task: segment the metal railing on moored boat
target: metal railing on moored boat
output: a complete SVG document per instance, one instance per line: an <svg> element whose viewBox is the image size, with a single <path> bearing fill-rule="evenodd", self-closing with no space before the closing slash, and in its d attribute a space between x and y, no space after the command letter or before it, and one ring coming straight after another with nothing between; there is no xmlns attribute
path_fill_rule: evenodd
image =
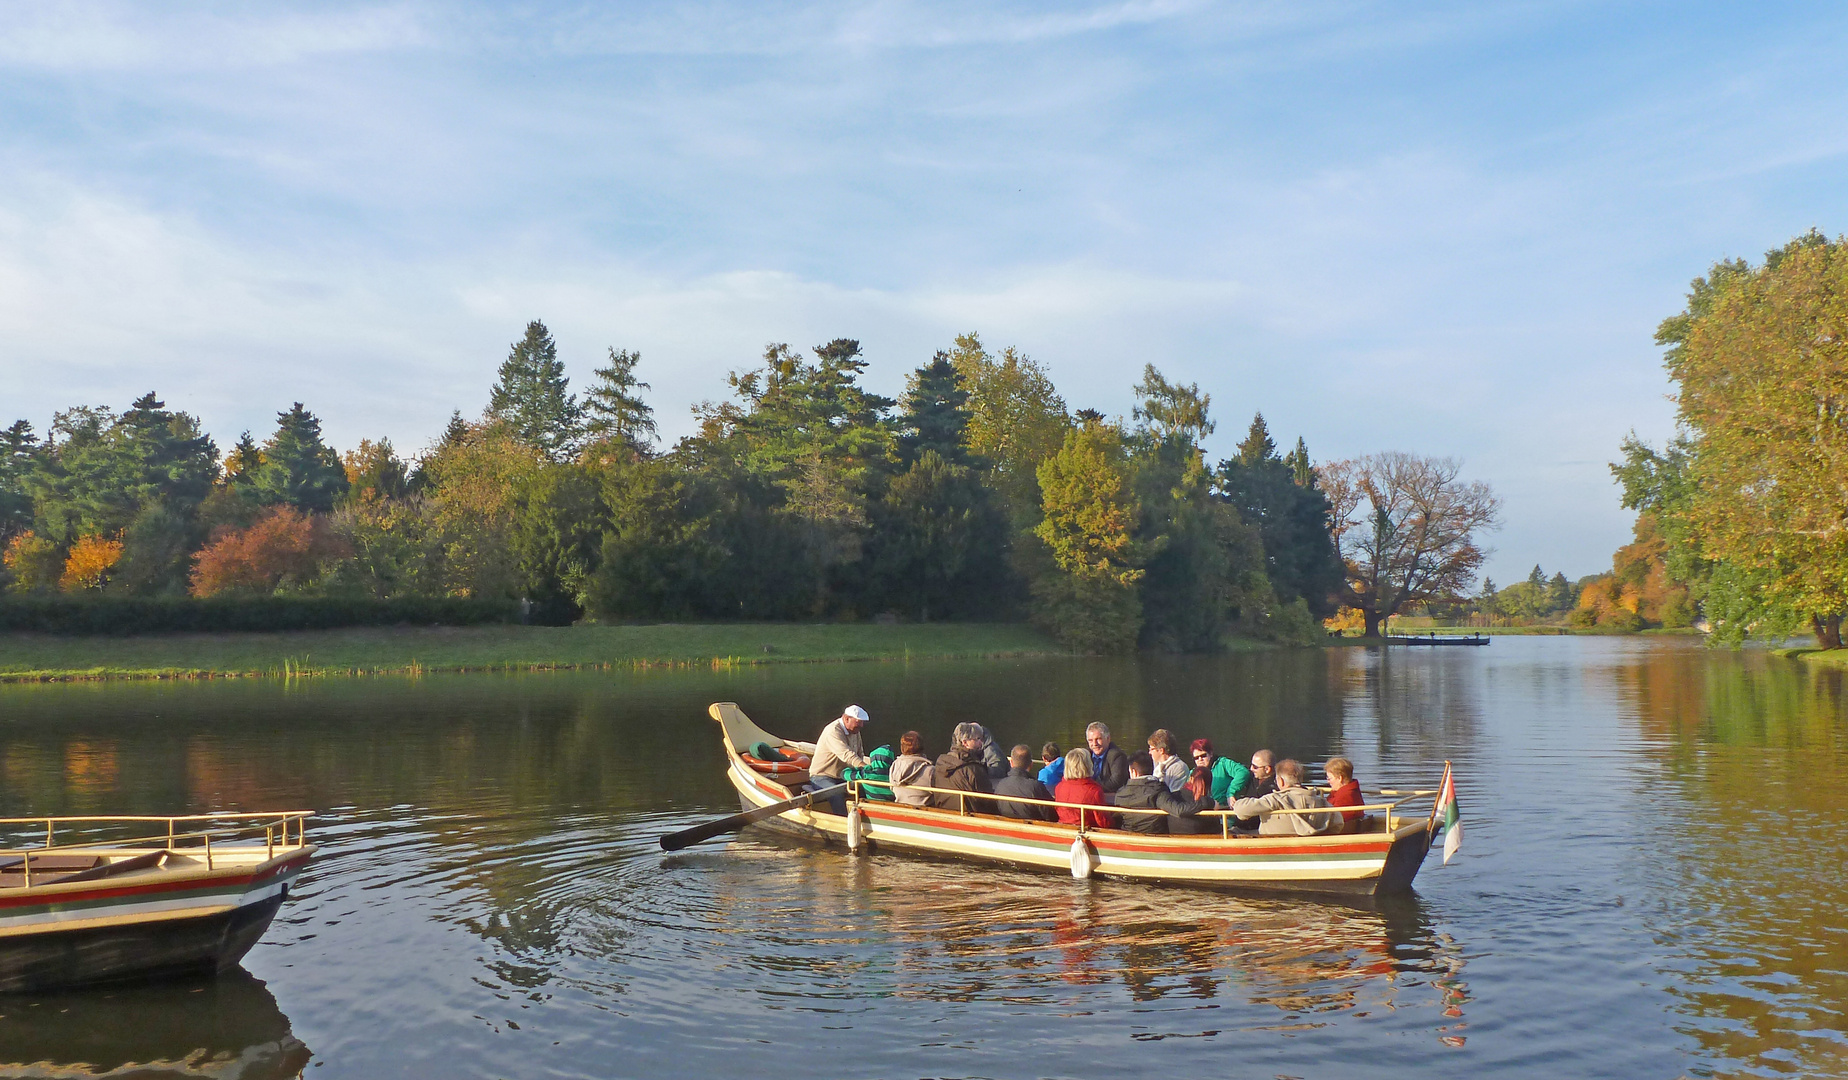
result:
<svg viewBox="0 0 1848 1080"><path fill-rule="evenodd" d="M214 869L213 843L240 851L255 851L257 837L261 834L266 858L306 846L305 827L315 811L235 812L186 815L95 815L0 818L0 834L44 830L44 842L30 846L0 848L0 871L17 863L23 872L24 887L32 887L32 862L42 857L70 854L96 853L99 849L167 852L201 857L208 871ZM95 831L159 824L165 831L141 835L100 837L60 843L57 836L58 829ZM182 828L205 823L207 828Z"/></svg>

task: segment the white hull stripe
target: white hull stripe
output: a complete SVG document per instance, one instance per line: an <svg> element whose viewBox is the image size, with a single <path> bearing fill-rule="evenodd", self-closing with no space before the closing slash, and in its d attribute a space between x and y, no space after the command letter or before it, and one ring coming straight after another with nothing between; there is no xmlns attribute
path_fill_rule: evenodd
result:
<svg viewBox="0 0 1848 1080"><path fill-rule="evenodd" d="M1250 879L1357 880L1379 876L1387 853L1333 853L1305 858L1266 859L1256 852L1249 854L1233 852L1193 859L1150 856L1124 857L1099 848L1099 871L1129 876L1223 880ZM940 853L982 855L1045 866L1062 867L1069 863L1069 841L1050 837L1038 844L1000 840L938 826L934 829L910 828L888 821L867 821L865 835L873 841ZM779 816L790 822L845 837L845 819L795 809ZM733 761L734 785L758 807L775 802L755 787L752 776Z"/></svg>

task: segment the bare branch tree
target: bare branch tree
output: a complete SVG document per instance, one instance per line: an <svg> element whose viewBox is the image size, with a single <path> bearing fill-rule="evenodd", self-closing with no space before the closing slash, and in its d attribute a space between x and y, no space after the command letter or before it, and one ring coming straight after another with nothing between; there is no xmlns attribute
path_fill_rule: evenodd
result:
<svg viewBox="0 0 1848 1080"><path fill-rule="evenodd" d="M1320 482L1332 505L1334 528L1348 577L1344 603L1362 612L1367 637L1378 636L1381 623L1407 606L1460 596L1472 583L1488 552L1475 543L1475 534L1498 527L1501 503L1485 482L1459 480L1460 462L1450 458L1428 458L1394 451L1334 463L1322 468Z"/></svg>

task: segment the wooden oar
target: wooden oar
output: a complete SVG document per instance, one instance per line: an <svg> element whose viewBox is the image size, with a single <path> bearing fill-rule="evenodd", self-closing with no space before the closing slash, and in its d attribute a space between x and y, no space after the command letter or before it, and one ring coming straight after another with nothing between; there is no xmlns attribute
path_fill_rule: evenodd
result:
<svg viewBox="0 0 1848 1080"><path fill-rule="evenodd" d="M676 851L722 834L738 830L747 825L792 809L808 806L817 798L825 798L831 793L827 791L811 791L787 800L740 813L661 837L659 843L665 851Z"/></svg>

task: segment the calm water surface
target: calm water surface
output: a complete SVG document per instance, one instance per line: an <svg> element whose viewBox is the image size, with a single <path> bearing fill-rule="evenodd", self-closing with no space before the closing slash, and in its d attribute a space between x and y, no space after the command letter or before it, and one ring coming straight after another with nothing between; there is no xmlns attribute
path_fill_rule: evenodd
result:
<svg viewBox="0 0 1848 1080"><path fill-rule="evenodd" d="M1506 638L1485 649L1289 652L1223 658L791 666L749 672L0 687L0 814L138 813L313 806L324 850L240 975L220 981L0 1002L0 1075L407 1077L800 1076L1011 1077L1848 1076L1848 871L1848 733L1841 676L1761 654L1715 654L1683 641ZM803 848L753 834L667 857L657 836L735 807L705 704L734 699L767 728L807 738L851 699L873 711L875 742L916 726L938 750L958 719L986 721L1006 741L1075 743L1089 720L1109 720L1127 745L1157 725L1245 754L1261 744L1304 759L1350 755L1365 785L1434 783L1442 759L1456 761L1467 843L1449 867L1431 858L1412 897L1375 907L1163 888Z"/></svg>

